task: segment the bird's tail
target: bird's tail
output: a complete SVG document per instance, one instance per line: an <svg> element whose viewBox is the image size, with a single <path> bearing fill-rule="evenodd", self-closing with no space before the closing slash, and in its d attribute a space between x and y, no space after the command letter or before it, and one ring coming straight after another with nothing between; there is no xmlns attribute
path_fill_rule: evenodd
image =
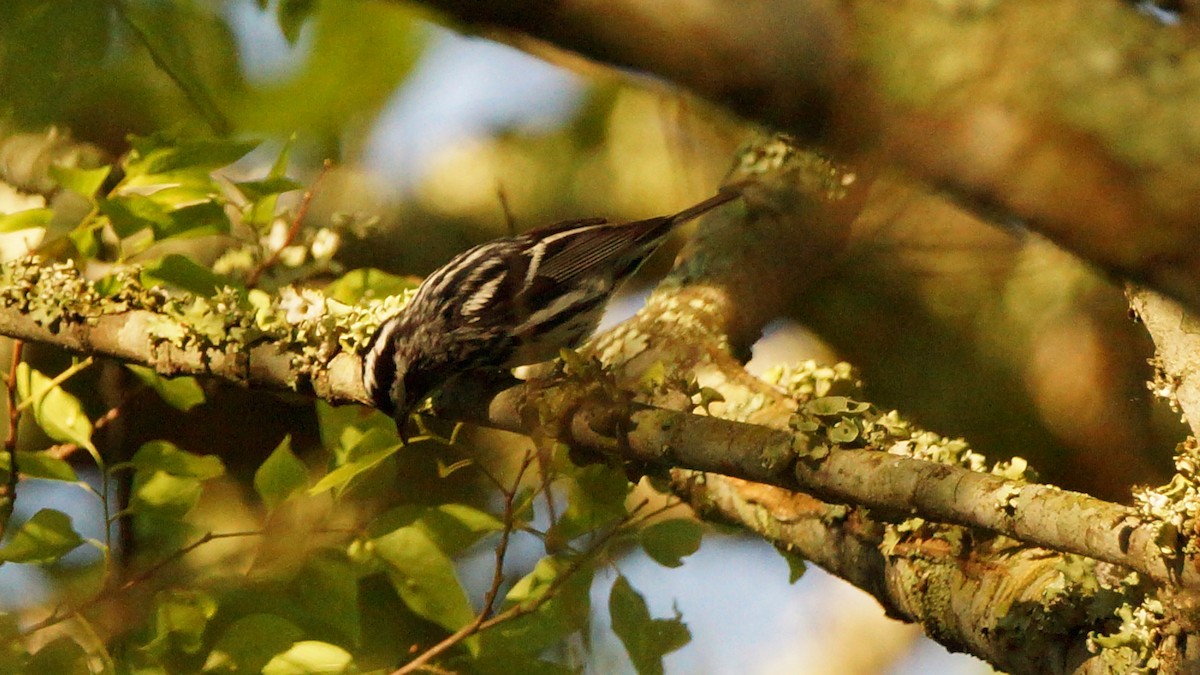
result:
<svg viewBox="0 0 1200 675"><path fill-rule="evenodd" d="M695 205L681 211L667 218L668 222L673 226L683 223L698 217L724 204L736 199L742 195L742 187L738 184L732 184L720 188L717 194Z"/></svg>

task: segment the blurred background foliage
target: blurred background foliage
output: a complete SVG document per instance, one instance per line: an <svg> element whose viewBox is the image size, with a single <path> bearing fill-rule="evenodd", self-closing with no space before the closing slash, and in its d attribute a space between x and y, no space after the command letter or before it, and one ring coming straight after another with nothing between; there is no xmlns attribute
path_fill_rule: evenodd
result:
<svg viewBox="0 0 1200 675"><path fill-rule="evenodd" d="M472 243L560 219L602 214L616 220L666 213L710 194L728 168L735 149L759 130L655 83L590 68L585 77L537 64L501 47L452 36L418 5L370 0L7 0L0 21L0 160L9 187L0 194L0 214L50 203L60 220L77 197L36 178L64 156L42 141L56 128L75 167L92 168L127 155L132 133L262 139L264 144L224 172L230 181L263 177L285 146L291 149L289 175L312 185L327 158L335 165L321 180L305 224L312 228L339 223L336 263L305 275L267 274L262 287L330 281L342 270L370 268L419 277ZM983 222L934 192L885 173L849 234L845 254L757 347L753 368L806 359L848 359L862 370L867 397L946 435L962 434L992 459L1023 455L1051 482L1124 501L1130 484L1165 478L1170 448L1181 433L1176 414L1153 402L1146 390L1151 343L1127 316L1121 289L1017 225L1007 231ZM143 395L126 402L120 419L105 429L102 447L111 464L128 459L147 441L167 438L186 450L222 457L227 473L206 486L194 519L220 529L251 527L258 517L247 491L256 470L286 435L299 456L315 466L322 427L313 405L205 383L206 402L185 412ZM713 557L741 556L737 572L772 590L760 602L791 617L748 624L747 630L783 625L787 639L747 638L733 656L714 654L732 644L713 602L685 615L698 645L677 672L725 672L755 645L769 644L774 658L755 661L758 672L821 672L811 652L845 672L875 672L903 654L914 637L907 627L877 627L879 656L857 639L843 645L793 610L805 601L781 590L785 574L764 559L762 544L725 537L705 546ZM297 579L328 578L322 560L297 553L295 535L316 518L308 506L287 514L260 543L214 542L192 553L173 579L240 568L262 584L251 593L289 595L269 571L275 565L317 566ZM366 503L458 501L488 507L487 487L479 474L439 472L462 457L456 449L431 446L388 463L360 489ZM402 608L395 595L362 588L365 629L357 637L386 662L397 644L429 644L439 631ZM37 577L9 572L4 608L30 611L96 582L94 566L66 561ZM126 399L131 375L118 367L91 368L69 382L94 420ZM217 234L153 247L132 256L145 261L171 251L210 265L230 248L229 235ZM472 452L502 464L515 441L509 436L470 433ZM64 355L31 348L30 358L45 372L58 372L70 362ZM592 668L627 667L598 636ZM27 423L20 438L31 451L52 442ZM672 256L664 252L642 273L647 282L665 272ZM730 574L731 566L707 565L700 553L694 574ZM484 555L465 563L478 582ZM531 548L516 553L531 565L538 557ZM290 191L280 201L294 210L298 194ZM672 600L658 597L656 614L667 612ZM809 640L795 643L798 624ZM20 497L36 504L36 488Z"/></svg>

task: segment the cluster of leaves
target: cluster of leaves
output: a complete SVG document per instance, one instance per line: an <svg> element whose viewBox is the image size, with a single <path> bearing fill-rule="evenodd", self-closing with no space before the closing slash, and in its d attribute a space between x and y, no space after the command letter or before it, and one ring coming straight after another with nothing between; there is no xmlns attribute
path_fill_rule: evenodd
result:
<svg viewBox="0 0 1200 675"><path fill-rule="evenodd" d="M216 455L195 454L164 440L147 441L127 461L109 465L95 431L121 410L94 418L66 385L93 362L88 358L53 376L18 361L10 384L10 419L27 412L50 440L50 447L3 453L3 472L17 491L31 479L87 491L103 521L103 537L85 538L67 512L48 504L8 528L0 549L0 565L34 565L73 582L56 586L53 609L32 607L4 617L0 669L6 672L364 672L431 657L450 668L494 672L571 672L580 666L572 646L589 645L593 615L591 589L597 573L633 543L664 566L676 567L700 545L700 525L633 501L632 486L621 472L605 465L573 466L562 448L547 444L531 475L532 457L442 461L442 455L463 452L457 438L425 433L403 446L389 418L354 407L317 406L321 445L310 460L285 439L247 476L240 476ZM48 227L43 250L68 255L75 265L107 269L105 277L73 294L81 303L119 303L134 279L155 286L155 306L216 346L240 330L269 335L275 322L323 341L322 326L366 309L361 298L402 293L370 306L395 308L409 285L374 270L353 270L338 277L321 292L284 289L278 302L250 285L251 274L265 262L282 264L269 235L280 222L279 198L301 186L286 177L287 148L261 180L229 181L213 173L254 149L252 143L162 135L132 139L132 149L117 167L56 167L51 173L61 186L87 201L86 214L65 225L57 209L4 215L0 228ZM612 628L640 673L662 672L662 658L690 639L681 617L654 618L641 594L618 572L607 606ZM203 389L191 378L164 379L148 368L129 366L136 387L152 390L183 413L205 403ZM211 268L178 254L155 257L158 244L192 239L217 234L232 247ZM448 484L470 475L469 483L435 491L439 498L397 494L396 481L416 473ZM491 544L496 568L489 581L464 576L462 566ZM250 563L195 567L189 562L219 544ZM218 497L234 485L252 505L250 520L225 512ZM306 544L289 547L288 562L269 555L279 528ZM504 557L508 549L545 552L519 565ZM330 270L315 255L292 274ZM112 534L123 530L137 547L125 552ZM81 470L76 452L82 450L92 458ZM110 487L128 484L124 497Z"/></svg>

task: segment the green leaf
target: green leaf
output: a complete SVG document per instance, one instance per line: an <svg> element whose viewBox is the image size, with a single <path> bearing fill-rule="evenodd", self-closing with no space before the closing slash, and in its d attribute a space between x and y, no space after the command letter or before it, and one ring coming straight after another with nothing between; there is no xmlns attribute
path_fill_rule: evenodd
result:
<svg viewBox="0 0 1200 675"><path fill-rule="evenodd" d="M309 494L318 494L330 490L336 490L339 494L346 489L355 478L378 465L403 447L384 431L374 428L367 431L349 451L350 459L323 477L309 490Z"/></svg>
<svg viewBox="0 0 1200 675"><path fill-rule="evenodd" d="M89 450L97 458L98 454L91 440L93 428L78 399L53 383L51 378L30 367L25 361L18 365L17 377L18 391L23 400L32 400L32 411L39 426L53 440L61 442L74 443Z"/></svg>
<svg viewBox="0 0 1200 675"><path fill-rule="evenodd" d="M633 487L624 474L605 464L594 464L575 470L573 477L573 483L570 488L570 501L564 516L552 528L553 534L567 541L624 516L626 512L625 501L628 494Z"/></svg>
<svg viewBox="0 0 1200 675"><path fill-rule="evenodd" d="M388 576L401 598L414 613L450 631L457 630L474 618L474 612L458 579L453 561L435 542L428 529L417 520L409 524L394 528L372 539L374 554L384 563ZM376 521L371 528L373 532L390 525L396 518L396 512L390 512Z"/></svg>
<svg viewBox="0 0 1200 675"><path fill-rule="evenodd" d="M162 471L155 471L147 476L139 472L134 481L133 493L129 507L132 512L139 513L151 512L162 517L180 519L194 508L199 500L202 488L199 480L195 478L175 476Z"/></svg>
<svg viewBox="0 0 1200 675"><path fill-rule="evenodd" d="M60 166L51 166L49 170L50 176L61 186L91 200L107 178L111 170L110 165L92 169L69 168Z"/></svg>
<svg viewBox="0 0 1200 675"><path fill-rule="evenodd" d="M89 665L89 658L85 650L69 636L62 636L51 641L36 652L20 672L27 673L52 673L56 675L89 675L93 672Z"/></svg>
<svg viewBox="0 0 1200 675"><path fill-rule="evenodd" d="M203 644L204 633L209 620L215 615L218 608L216 600L206 592L192 589L161 591L156 597L157 603L155 625L155 638L145 647L152 653L162 654L170 647L175 647L186 653L193 654L199 651Z"/></svg>
<svg viewBox="0 0 1200 675"><path fill-rule="evenodd" d="M68 667L62 670L50 670L42 669L31 671L24 668L28 655L25 646L26 639L16 616L6 613L0 613L0 673L59 672L71 673L76 672L87 673L87 669L80 671L73 671ZM44 646L41 651L45 651L53 642L48 645ZM55 664L46 664L47 667L53 668Z"/></svg>
<svg viewBox="0 0 1200 675"><path fill-rule="evenodd" d="M285 652L274 657L262 670L262 675L296 675L352 673L356 671L351 654L337 645L316 641L302 641L296 643Z"/></svg>
<svg viewBox="0 0 1200 675"><path fill-rule="evenodd" d="M126 238L149 228L170 228L171 218L167 208L146 196L134 193L100 200L98 206L100 212L107 216L117 237Z"/></svg>
<svg viewBox="0 0 1200 675"><path fill-rule="evenodd" d="M68 233L67 238L81 257L92 258L96 256L100 250L102 245L103 223L100 219L87 219Z"/></svg>
<svg viewBox="0 0 1200 675"><path fill-rule="evenodd" d="M301 128L318 137L344 127L348 120L370 120L384 107L421 55L427 29L419 12L391 3L367 3L344 0L325 0L318 3L319 11L314 14L303 67L286 77L253 89L248 96L239 99L238 118L244 128L265 129L286 132ZM363 69L364 53L369 55L371 68ZM389 45L388 49L369 48L368 45Z"/></svg>
<svg viewBox="0 0 1200 675"><path fill-rule="evenodd" d="M191 26L182 25L180 19L184 12L156 3L119 3L118 7L120 15L126 25L137 37L142 47L148 50L156 67L165 73L176 86L181 89L187 100L217 135L230 134L231 124L222 112L208 86L201 77L198 66L210 55L193 53L191 41L182 36Z"/></svg>
<svg viewBox="0 0 1200 675"><path fill-rule="evenodd" d="M450 556L456 556L477 542L482 536L503 530L503 523L491 514L463 504L452 503L439 505L425 511L420 521L429 532L435 543Z"/></svg>
<svg viewBox="0 0 1200 675"><path fill-rule="evenodd" d="M0 233L14 232L22 230L48 226L55 214L52 208L32 208L0 216Z"/></svg>
<svg viewBox="0 0 1200 675"><path fill-rule="evenodd" d="M168 211L170 217L166 223L153 223L152 225L156 241L181 236L196 236L216 234L225 234L230 231L231 223L222 205L214 201L197 202ZM157 192L152 198L158 197Z"/></svg>
<svg viewBox="0 0 1200 675"><path fill-rule="evenodd" d="M323 447L332 449L340 447L344 431L349 428L360 428L364 422L369 416L361 406L333 406L321 400L316 400L316 406L317 420Z"/></svg>
<svg viewBox="0 0 1200 675"><path fill-rule="evenodd" d="M693 520L683 518L660 521L644 528L639 533L641 543L647 554L658 563L666 567L675 568L683 564L681 559L696 552L700 546L703 530L699 523Z"/></svg>
<svg viewBox="0 0 1200 675"><path fill-rule="evenodd" d="M250 201L259 201L267 197L277 196L287 192L303 189L303 184L285 176L276 176L261 180L237 182L236 186L243 196Z"/></svg>
<svg viewBox="0 0 1200 675"><path fill-rule="evenodd" d="M251 203L245 211L244 221L247 225L260 231L265 231L274 219L279 195L291 189L298 189L303 186L285 177L289 162L290 151L296 139L296 134L292 133L281 149L265 180L238 184L239 190Z"/></svg>
<svg viewBox="0 0 1200 675"><path fill-rule="evenodd" d="M289 44L294 46L305 23L316 7L316 0L280 0L277 7L277 21L281 31Z"/></svg>
<svg viewBox="0 0 1200 675"><path fill-rule="evenodd" d="M142 445L131 460L131 464L140 472L160 471L174 476L195 478L201 480L208 480L225 474L224 466L220 458L214 455L197 455L182 450L169 441L155 440Z"/></svg>
<svg viewBox="0 0 1200 675"><path fill-rule="evenodd" d="M807 561L801 556L778 545L776 548L787 563L789 568L789 584L794 584L801 578L807 570Z"/></svg>
<svg viewBox="0 0 1200 675"><path fill-rule="evenodd" d="M70 517L63 512L51 509L42 509L25 521L0 549L0 561L5 562L45 564L56 561L82 544L84 540L72 527Z"/></svg>
<svg viewBox="0 0 1200 675"><path fill-rule="evenodd" d="M361 639L359 584L357 570L343 551L323 551L306 560L303 568L291 582L290 595L310 619L336 632L351 644L359 644Z"/></svg>
<svg viewBox="0 0 1200 675"><path fill-rule="evenodd" d="M170 378L165 378L150 368L133 364L126 364L126 368L130 370L141 381L156 391L163 401L174 408L186 412L205 401L204 392L194 377L182 376Z"/></svg>
<svg viewBox="0 0 1200 675"><path fill-rule="evenodd" d="M24 478L33 478L74 482L79 479L68 462L50 455L44 452L17 451L18 470Z"/></svg>
<svg viewBox="0 0 1200 675"><path fill-rule="evenodd" d="M568 636L584 628L591 614L591 601L590 590L594 571L585 565L571 573L571 559L549 556L539 561L532 572L517 582L506 596L505 607L532 602L544 596L554 588L554 595L535 611L497 626L484 633L482 650L486 653L500 653L539 654L551 646L559 644ZM569 573L571 577L559 579Z"/></svg>
<svg viewBox="0 0 1200 675"><path fill-rule="evenodd" d="M610 594L609 605L613 631L621 639L639 675L663 675L662 659L665 655L686 645L691 639L690 633L678 614L672 619L652 619L644 599L629 583L622 574L615 581Z"/></svg>
<svg viewBox="0 0 1200 675"><path fill-rule="evenodd" d="M308 484L308 470L304 463L299 460L291 450L290 435L284 438L271 454L256 470L253 481L256 490L269 510L274 508L291 497L302 493Z"/></svg>
<svg viewBox="0 0 1200 675"><path fill-rule="evenodd" d="M215 273L209 268L196 263L186 256L175 254L169 254L143 267L140 276L141 283L146 286L161 285L170 285L193 293L197 295L212 296L220 287L236 285L229 278Z"/></svg>
<svg viewBox="0 0 1200 675"><path fill-rule="evenodd" d="M355 304L365 298L382 298L403 293L416 287L419 283L414 279L395 275L373 268L360 268L348 272L322 289L325 296L347 304Z"/></svg>
<svg viewBox="0 0 1200 675"><path fill-rule="evenodd" d="M258 141L241 141L213 138L181 138L169 133L161 133L143 137L131 136L130 142L133 149L123 164L126 174L127 184L134 186L145 186L175 183L187 178L201 177L206 181L211 171L227 166L239 160L258 145Z"/></svg>
<svg viewBox="0 0 1200 675"><path fill-rule="evenodd" d="M257 613L242 617L233 622L220 637L209 654L203 667L204 673L259 673L277 655L287 652L304 634L303 630L282 617L273 614Z"/></svg>

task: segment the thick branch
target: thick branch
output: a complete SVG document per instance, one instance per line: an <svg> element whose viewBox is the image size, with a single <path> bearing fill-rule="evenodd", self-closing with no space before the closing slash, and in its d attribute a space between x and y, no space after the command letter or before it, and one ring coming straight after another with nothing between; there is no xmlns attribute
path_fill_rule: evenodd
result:
<svg viewBox="0 0 1200 675"><path fill-rule="evenodd" d="M1142 520L1129 508L1051 486L1017 483L994 475L873 450L861 449L832 449L825 458L815 459L801 437L787 431L645 406L634 406L623 441L614 439L608 431L614 412L593 401L579 406L562 429L568 433L564 441L578 448L618 455L621 459L659 468L681 468L714 473L809 494L826 501L867 507L900 517L918 516L937 522L976 527L1059 552L1074 553L1136 570L1161 583L1200 589L1200 571L1178 558L1165 557L1160 548L1160 523ZM461 381L438 398L437 410L448 417L522 433L529 430L522 420L523 390L519 387L498 394Z"/></svg>
<svg viewBox="0 0 1200 675"><path fill-rule="evenodd" d="M1200 310L1200 253L1190 244L1200 238L1200 143L1200 124L1190 104L1200 93L1194 53L1198 33L1164 26L1119 0L1022 0L1000 3L762 0L734 3L711 0L521 0L503 3L425 0L463 22L490 27L496 37L525 45L531 37L613 64L661 76L749 117L852 156L876 155L980 205L996 205L1103 268L1146 283Z"/></svg>

